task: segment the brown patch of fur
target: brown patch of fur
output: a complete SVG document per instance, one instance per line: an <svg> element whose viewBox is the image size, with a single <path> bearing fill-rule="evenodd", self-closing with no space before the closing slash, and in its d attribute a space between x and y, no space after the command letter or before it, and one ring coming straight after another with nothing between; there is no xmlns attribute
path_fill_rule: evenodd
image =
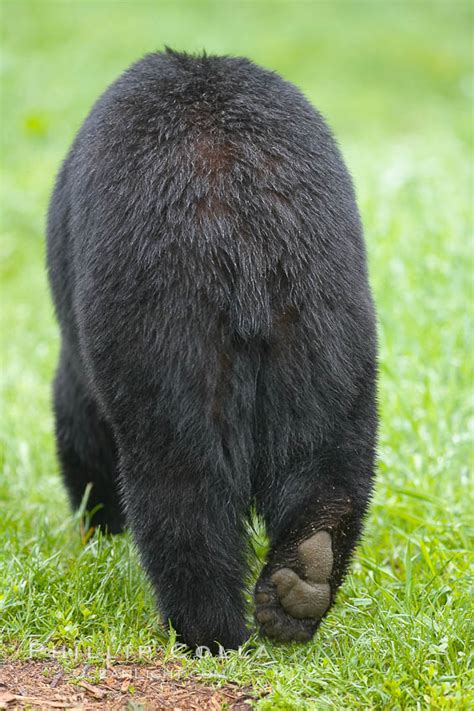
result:
<svg viewBox="0 0 474 711"><path fill-rule="evenodd" d="M206 176L212 179L216 179L219 174L228 172L233 166L235 159L234 151L230 143L218 138L214 139L202 132L194 142L194 160L196 172L198 176Z"/></svg>
<svg viewBox="0 0 474 711"><path fill-rule="evenodd" d="M277 332L279 337L285 337L289 332L291 328L299 319L299 313L296 307L292 305L289 305L280 313L275 316L274 321L274 328Z"/></svg>
<svg viewBox="0 0 474 711"><path fill-rule="evenodd" d="M229 205L213 193L209 193L205 198L198 200L195 207L196 213L196 217L201 221L205 219L212 219L228 217L230 210Z"/></svg>

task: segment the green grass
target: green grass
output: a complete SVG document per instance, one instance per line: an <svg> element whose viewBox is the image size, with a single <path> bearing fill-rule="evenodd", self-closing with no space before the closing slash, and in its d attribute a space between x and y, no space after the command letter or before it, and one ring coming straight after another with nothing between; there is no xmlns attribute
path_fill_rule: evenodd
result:
<svg viewBox="0 0 474 711"><path fill-rule="evenodd" d="M102 664L107 654L149 661L157 652L182 661L185 672L216 685L228 680L271 692L256 703L260 709L472 708L474 701L468 663L472 639L469 623L469 567L472 549L472 374L473 243L472 238L472 7L467 3L272 2L116 3L3 3L2 120L2 379L0 514L0 652L3 657L37 657L56 650L69 665L85 657ZM49 386L59 345L44 270L44 217L55 171L84 115L97 95L131 60L165 44L176 48L248 55L299 84L334 126L355 181L367 239L372 283L380 321L380 402L382 419L378 486L364 540L335 608L310 646L278 647L261 641L245 656L231 654L225 659L191 660L172 645L159 626L151 596L129 537L95 538L84 546L60 485L54 450Z"/></svg>

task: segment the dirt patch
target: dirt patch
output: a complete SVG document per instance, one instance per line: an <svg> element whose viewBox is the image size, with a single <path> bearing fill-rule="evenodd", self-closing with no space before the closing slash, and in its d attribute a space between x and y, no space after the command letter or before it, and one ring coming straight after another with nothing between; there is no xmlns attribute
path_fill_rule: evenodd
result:
<svg viewBox="0 0 474 711"><path fill-rule="evenodd" d="M127 709L135 711L142 709L157 711L172 709L176 711L219 711L226 708L235 711L250 711L251 690L228 684L216 689L190 679L172 678L179 667L170 668L158 662L152 665L115 664L98 670L89 666L81 666L68 673L55 661L30 661L25 662L9 662L0 666L0 709L70 709L85 711L92 709L118 710Z"/></svg>

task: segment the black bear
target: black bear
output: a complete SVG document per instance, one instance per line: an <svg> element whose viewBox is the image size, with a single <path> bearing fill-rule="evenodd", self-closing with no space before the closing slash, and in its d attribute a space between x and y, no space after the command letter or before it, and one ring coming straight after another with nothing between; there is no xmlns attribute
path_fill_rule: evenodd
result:
<svg viewBox="0 0 474 711"><path fill-rule="evenodd" d="M92 486L88 504L95 524L114 534L129 524L164 617L190 647L237 648L247 637L243 590L247 567L248 519L254 510L265 524L271 548L255 589L255 617L262 633L275 641L309 641L333 601L361 531L373 485L377 422L376 401L376 330L361 226L351 180L329 128L295 86L243 58L187 55L169 50L148 55L130 68L102 94L81 128L58 175L48 216L48 268L63 343L53 389L57 446L63 476L74 508L79 505L89 482Z"/></svg>

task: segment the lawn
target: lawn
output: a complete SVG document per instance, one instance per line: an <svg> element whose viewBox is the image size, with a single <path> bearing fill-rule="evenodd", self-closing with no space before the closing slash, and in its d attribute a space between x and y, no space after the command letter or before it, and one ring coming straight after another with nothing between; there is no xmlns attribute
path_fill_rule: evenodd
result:
<svg viewBox="0 0 474 711"><path fill-rule="evenodd" d="M2 2L2 274L1 327L0 632L1 661L55 659L67 670L88 662L82 673L92 682L107 661L162 663L173 679L203 684L236 690L249 688L258 709L473 708L474 698L469 662L471 647L469 569L472 564L472 308L473 304L472 119L473 106L472 5L466 2L221 2L214 3ZM364 539L336 605L311 645L280 647L254 638L251 650L221 659L193 659L180 650L159 623L153 601L129 536L81 538L78 518L71 515L60 482L52 432L50 385L59 343L44 271L44 220L54 175L77 128L97 95L134 59L165 44L178 49L247 55L298 84L332 124L353 175L366 234L372 283L379 316L381 425L377 489ZM133 687L126 693L135 709Z"/></svg>

